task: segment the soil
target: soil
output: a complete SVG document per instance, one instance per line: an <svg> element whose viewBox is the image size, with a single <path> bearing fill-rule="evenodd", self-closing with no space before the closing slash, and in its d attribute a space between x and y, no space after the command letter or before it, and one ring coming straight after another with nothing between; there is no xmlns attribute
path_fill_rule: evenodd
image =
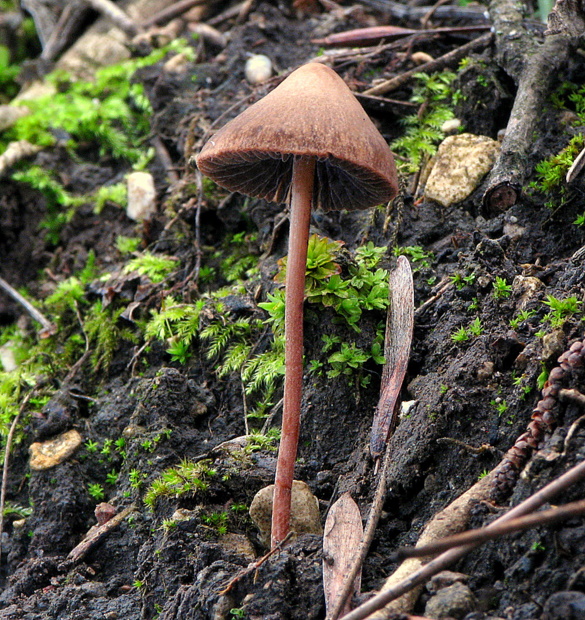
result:
<svg viewBox="0 0 585 620"><path fill-rule="evenodd" d="M215 447L245 433L245 405L238 375L218 378L201 342L187 364L174 363L159 342L139 354L127 343L120 346L107 370L83 370L58 388L41 416L30 420L12 456L7 497L14 504L33 507L32 516L6 518L0 570L0 618L8 620L114 620L320 619L325 617L320 536L302 535L222 594L227 583L265 550L249 517L229 507L250 503L256 492L273 481L276 453L265 448L241 458ZM544 324L546 295L585 301L585 231L572 223L584 211L583 184L578 179L561 208L550 209L539 194L527 192L509 211L488 219L481 213L481 186L463 203L447 208L406 195L404 208L385 230L384 211L313 214L313 231L344 242L349 253L368 240L377 245L419 246L435 255L430 266L414 265L416 309L436 293L436 284L456 273L476 275L471 283L450 287L415 315L415 331L402 400L415 402L388 443L393 455L383 515L363 571L362 592L378 590L397 565L388 558L399 545L413 544L429 519L472 485L484 471L491 470L526 427L540 395L536 380L583 332L579 313L554 330ZM319 47L310 40L342 30L387 22L387 17L373 8L299 15L289 7L258 1L243 24L225 23L231 37L224 51L210 48L182 75L172 76L159 65L139 71L134 79L144 84L154 110L152 133L160 138L185 183L171 189L164 167L156 158L152 165L162 209L148 226L138 225L116 207L108 206L97 216L90 205L80 209L63 230L57 246L48 244L39 224L48 209L41 194L8 179L0 180L0 275L16 287L25 286L34 297L45 297L57 282L82 269L92 249L99 268L115 271L123 262L113 243L118 235L141 235L144 247L178 257L182 268L166 288L148 287L141 302L144 317L170 291L190 303L200 293L192 274L197 262L195 204L185 188L194 180L183 153L195 153L210 122L225 114L226 121L276 83L251 87L243 78L243 65L250 52L267 54L279 70L291 69L318 55ZM467 575L475 606L456 616L470 620L499 616L510 620L585 618L585 581L582 570L585 527L579 518L566 523L535 529L486 544L451 568ZM368 456L369 431L380 388L380 367L373 367L367 388L348 380L305 374L300 451L296 477L307 482L319 500L323 519L330 502L349 490L367 517L375 486L374 466ZM204 200L198 223L201 247L220 247L236 233L259 233L248 250L260 258L259 275L230 300L233 313L264 318L255 303L273 289L276 260L286 252L287 226L276 227L282 207L233 195L218 205ZM549 433L510 494L497 505L478 506L472 521L476 528L488 523L502 507L513 506L582 458L585 442L578 405L562 405L555 433ZM507 123L515 87L498 66L492 47L473 56L473 66L458 78L463 95L456 114L468 130L494 137ZM44 472L28 469L28 445L72 428L102 447L106 441L126 437L126 457L94 455L84 446L74 457ZM141 501L148 484L183 459L208 459L216 472L205 492L160 500L152 512ZM37 155L37 163L58 172L71 192L83 192L119 180L126 171L110 160L81 164L59 148ZM66 558L95 522L96 500L88 494L88 483L101 482L112 468L120 472L116 483L106 487L106 499L120 510L135 502L136 510L76 564ZM557 110L546 108L536 128L531 165L555 152L567 142ZM323 333L349 339L351 329L334 321L333 313L306 312L306 360L319 357ZM368 83L370 71L396 70L402 60L391 50L373 60L336 67L350 85ZM383 110L372 100L363 104L389 141L400 135L399 107ZM439 56L461 42L448 36L422 39L415 49ZM197 517L203 511L231 512L226 536ZM0 320L5 326L20 319L23 310L2 293L0 297ZM478 316L483 332L465 342L454 342L452 334ZM373 311L363 319L360 339L369 342L384 314ZM558 79L579 82L585 72L578 54ZM498 299L492 294L496 275L512 285L511 295ZM493 76L502 88L486 94L477 75ZM192 512L172 530L162 527L179 509ZM137 283L124 283L127 299L117 290L119 304L136 298ZM535 312L514 331L509 323L522 309ZM536 278L540 288L527 294L520 276ZM582 498L583 482L558 501ZM584 377L574 374L569 387L585 390ZM422 615L430 593L424 592L415 611ZM408 84L394 95L405 102L411 93ZM130 484L135 469L145 474L141 485ZM96 299L101 293L97 282L87 295ZM383 266L393 266L390 251Z"/></svg>

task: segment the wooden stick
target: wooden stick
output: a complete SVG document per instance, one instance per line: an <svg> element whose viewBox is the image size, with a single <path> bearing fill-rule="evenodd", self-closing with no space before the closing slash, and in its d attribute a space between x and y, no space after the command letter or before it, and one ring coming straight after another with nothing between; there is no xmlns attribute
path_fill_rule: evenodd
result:
<svg viewBox="0 0 585 620"><path fill-rule="evenodd" d="M452 51L434 60L419 66L414 69L410 70L365 91L361 94L368 95L382 95L397 89L409 82L416 73L426 72L431 73L457 62L476 49L487 46L491 43L493 37L493 33L487 33Z"/></svg>

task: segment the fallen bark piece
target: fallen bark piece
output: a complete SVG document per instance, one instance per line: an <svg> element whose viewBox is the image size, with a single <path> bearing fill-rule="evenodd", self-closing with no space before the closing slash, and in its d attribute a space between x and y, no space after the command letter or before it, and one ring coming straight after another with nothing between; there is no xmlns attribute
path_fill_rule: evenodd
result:
<svg viewBox="0 0 585 620"><path fill-rule="evenodd" d="M133 504L117 514L103 524L94 526L89 530L82 542L77 545L68 555L67 560L75 563L80 561L95 547L103 540L103 538L119 525L129 514L136 510L136 506Z"/></svg>
<svg viewBox="0 0 585 620"><path fill-rule="evenodd" d="M331 610L342 590L346 573L351 569L353 559L357 551L363 535L363 527L359 508L349 493L345 493L332 506L327 517L324 530L323 547L323 579L327 614L330 614ZM353 594L359 593L361 585L361 570L353 580ZM340 610L339 618L351 610L351 596Z"/></svg>
<svg viewBox="0 0 585 620"><path fill-rule="evenodd" d="M437 202L445 207L458 203L470 196L493 166L500 148L500 144L489 137L465 133L460 135L448 136L439 146L434 164L427 181L425 189L426 197Z"/></svg>
<svg viewBox="0 0 585 620"><path fill-rule="evenodd" d="M77 430L72 429L61 434L54 438L44 442L36 442L32 443L29 449L30 453L30 468L36 471L40 471L52 468L68 459L82 445L82 437Z"/></svg>

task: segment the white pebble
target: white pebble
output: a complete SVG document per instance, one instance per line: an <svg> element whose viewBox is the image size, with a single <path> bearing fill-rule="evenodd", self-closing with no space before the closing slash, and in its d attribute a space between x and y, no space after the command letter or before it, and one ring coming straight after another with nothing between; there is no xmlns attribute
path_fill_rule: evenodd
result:
<svg viewBox="0 0 585 620"><path fill-rule="evenodd" d="M272 63L269 57L262 54L254 54L247 59L245 66L245 76L249 83L253 85L259 84L269 79L272 75Z"/></svg>
<svg viewBox="0 0 585 620"><path fill-rule="evenodd" d="M135 221L141 221L150 219L156 213L156 192L152 175L146 172L133 172L127 176L127 183L128 199L127 214L129 218Z"/></svg>

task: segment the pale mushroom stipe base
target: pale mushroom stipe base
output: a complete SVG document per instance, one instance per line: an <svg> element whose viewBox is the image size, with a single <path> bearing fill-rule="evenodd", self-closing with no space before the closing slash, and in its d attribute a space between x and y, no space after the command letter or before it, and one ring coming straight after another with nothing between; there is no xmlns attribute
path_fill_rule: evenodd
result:
<svg viewBox="0 0 585 620"><path fill-rule="evenodd" d="M303 309L306 262L311 206L325 210L363 209L387 202L396 195L398 188L395 164L389 147L343 80L331 68L319 63L309 63L292 72L280 85L218 131L195 158L200 171L228 190L278 203L287 202L290 206L290 226L285 299L285 379L282 429L276 473L272 523L272 547L285 538L289 530L291 490L299 436L303 370Z"/></svg>

